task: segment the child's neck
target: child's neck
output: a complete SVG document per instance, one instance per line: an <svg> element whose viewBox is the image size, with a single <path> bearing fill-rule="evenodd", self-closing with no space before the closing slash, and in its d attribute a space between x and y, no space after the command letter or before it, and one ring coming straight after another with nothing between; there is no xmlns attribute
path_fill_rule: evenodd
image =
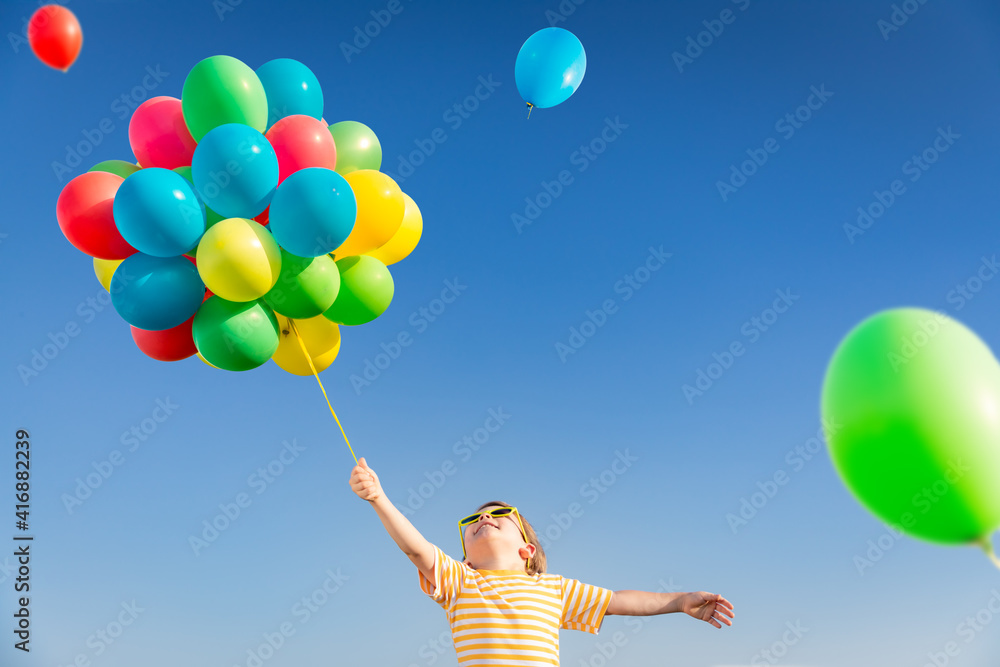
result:
<svg viewBox="0 0 1000 667"><path fill-rule="evenodd" d="M495 555L480 558L470 564L475 570L501 570L522 572L526 572L525 562L516 557L512 558Z"/></svg>

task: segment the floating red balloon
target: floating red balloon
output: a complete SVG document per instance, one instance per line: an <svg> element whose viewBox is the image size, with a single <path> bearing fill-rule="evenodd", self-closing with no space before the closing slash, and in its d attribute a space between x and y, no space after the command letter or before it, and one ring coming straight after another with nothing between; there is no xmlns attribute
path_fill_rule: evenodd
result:
<svg viewBox="0 0 1000 667"><path fill-rule="evenodd" d="M291 115L280 119L264 134L275 151L279 168L279 183L292 173L304 168L317 167L334 170L336 163L336 147L327 125L322 121L306 115Z"/></svg>
<svg viewBox="0 0 1000 667"><path fill-rule="evenodd" d="M114 221L113 208L115 195L124 178L108 172L95 171L82 174L74 178L64 187L57 200L57 219L62 232L75 247L90 256L108 260L126 259L137 250L127 243L121 235Z"/></svg>
<svg viewBox="0 0 1000 667"><path fill-rule="evenodd" d="M197 145L190 133L183 117L181 99L165 96L158 96L145 101L134 112L129 124L129 141L137 162L146 167L158 167L169 169L191 165L194 151Z"/></svg>
<svg viewBox="0 0 1000 667"><path fill-rule="evenodd" d="M39 8L31 17L27 32L29 44L37 57L46 65L65 72L76 61L82 46L83 37L81 27L74 13L61 5L46 5Z"/></svg>

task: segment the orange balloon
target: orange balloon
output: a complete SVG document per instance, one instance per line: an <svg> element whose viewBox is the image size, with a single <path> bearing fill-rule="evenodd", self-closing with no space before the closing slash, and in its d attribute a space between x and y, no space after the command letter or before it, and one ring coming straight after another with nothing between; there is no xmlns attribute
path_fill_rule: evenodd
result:
<svg viewBox="0 0 1000 667"><path fill-rule="evenodd" d="M74 13L61 5L46 5L41 7L32 15L28 27L28 41L35 55L46 65L65 72L76 61L82 46L83 37L81 27Z"/></svg>

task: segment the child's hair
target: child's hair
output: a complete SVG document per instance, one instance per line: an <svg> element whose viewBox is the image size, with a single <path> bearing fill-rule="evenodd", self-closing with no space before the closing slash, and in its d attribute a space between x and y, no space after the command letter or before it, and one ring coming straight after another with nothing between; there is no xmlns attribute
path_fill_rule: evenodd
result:
<svg viewBox="0 0 1000 667"><path fill-rule="evenodd" d="M535 555L526 563L526 573L530 575L546 573L546 556L533 528L526 518L519 511L518 513L523 526L527 542L535 546ZM508 507L513 507L501 501L491 501L484 504L477 508L477 512L491 506Z"/></svg>

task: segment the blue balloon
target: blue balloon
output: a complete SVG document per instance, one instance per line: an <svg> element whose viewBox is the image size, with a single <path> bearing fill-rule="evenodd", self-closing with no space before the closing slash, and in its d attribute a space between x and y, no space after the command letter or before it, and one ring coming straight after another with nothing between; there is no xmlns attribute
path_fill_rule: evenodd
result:
<svg viewBox="0 0 1000 667"><path fill-rule="evenodd" d="M218 126L207 133L198 144L194 152L192 163L192 178L196 189L206 206L226 218L238 217L251 219L263 212L270 203L278 183L279 172L276 154L267 139L255 129L240 123L231 123Z"/></svg>
<svg viewBox="0 0 1000 667"><path fill-rule="evenodd" d="M183 256L163 258L137 253L124 260L115 271L110 284L111 301L115 309L124 320L135 327L146 330L165 330L182 324L197 312L205 296L205 287L194 264Z"/></svg>
<svg viewBox="0 0 1000 667"><path fill-rule="evenodd" d="M343 176L329 169L316 167L301 169L289 175L278 188L269 211L269 223L272 234L279 245L292 254L303 257L316 257L331 252L343 244L353 229L357 215L357 202L350 185Z"/></svg>
<svg viewBox="0 0 1000 667"><path fill-rule="evenodd" d="M524 100L535 107L546 108L562 103L576 91L583 79L586 68L586 55L582 44L574 34L562 28L551 27L540 30L529 37L520 48L515 65L515 79L518 90Z"/></svg>
<svg viewBox="0 0 1000 667"><path fill-rule="evenodd" d="M324 103L322 90L317 78L309 68L295 59L280 58L269 61L255 71L262 84L267 98L268 110L267 128L280 119L292 115L306 115L318 119L322 118Z"/></svg>
<svg viewBox="0 0 1000 667"><path fill-rule="evenodd" d="M158 257L172 257L188 252L197 245L206 228L206 213L203 205L188 181L179 174L163 168L146 168L131 174L120 186L114 198L113 213L116 226L124 239L141 253Z"/></svg>

